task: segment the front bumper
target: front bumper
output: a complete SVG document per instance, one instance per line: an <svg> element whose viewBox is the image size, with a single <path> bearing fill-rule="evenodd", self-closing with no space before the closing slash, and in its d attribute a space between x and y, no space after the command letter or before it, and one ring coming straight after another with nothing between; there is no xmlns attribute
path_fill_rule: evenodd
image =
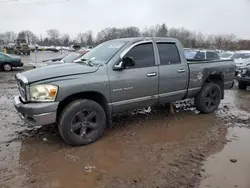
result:
<svg viewBox="0 0 250 188"><path fill-rule="evenodd" d="M41 126L55 123L56 122L58 102L40 103L28 103L26 104L21 101L19 96L16 96L14 99L14 105L19 114L24 121L30 126Z"/></svg>
<svg viewBox="0 0 250 188"><path fill-rule="evenodd" d="M248 83L250 83L250 77L241 77L239 74L236 78L237 81L242 81Z"/></svg>

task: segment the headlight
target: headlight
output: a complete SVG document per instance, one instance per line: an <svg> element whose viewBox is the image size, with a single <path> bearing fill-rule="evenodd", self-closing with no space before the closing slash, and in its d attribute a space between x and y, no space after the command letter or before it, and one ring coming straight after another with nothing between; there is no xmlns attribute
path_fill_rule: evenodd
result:
<svg viewBox="0 0 250 188"><path fill-rule="evenodd" d="M38 101L42 102L55 101L57 95L58 89L58 87L54 85L34 85L36 86L31 86L29 90L30 90L29 94L30 101Z"/></svg>

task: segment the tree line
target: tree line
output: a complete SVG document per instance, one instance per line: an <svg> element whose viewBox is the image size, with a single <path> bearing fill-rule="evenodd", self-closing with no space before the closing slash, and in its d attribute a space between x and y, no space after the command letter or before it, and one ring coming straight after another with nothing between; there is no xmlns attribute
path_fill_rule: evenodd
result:
<svg viewBox="0 0 250 188"><path fill-rule="evenodd" d="M65 34L61 33L56 29L51 29L46 31L47 36L37 36L32 32L28 30L24 30L18 33L12 32L8 32L0 33L0 45L1 45L13 42L18 37L26 38L29 44L37 44L43 46L49 46L53 45L60 46L68 46L72 44L79 44L82 46L95 46L99 44L108 40L119 38L138 37L171 37L179 39L183 46L187 48L204 48L209 49L232 50L250 50L250 40L243 40L238 38L233 34L223 34L204 35L203 33L199 32L192 31L182 27L180 28L168 28L165 24L161 24L140 30L140 29L136 27L132 27L116 28L117 27L106 28L98 32L96 36L94 36L92 31L82 32L78 33L76 37L72 38L69 34Z"/></svg>

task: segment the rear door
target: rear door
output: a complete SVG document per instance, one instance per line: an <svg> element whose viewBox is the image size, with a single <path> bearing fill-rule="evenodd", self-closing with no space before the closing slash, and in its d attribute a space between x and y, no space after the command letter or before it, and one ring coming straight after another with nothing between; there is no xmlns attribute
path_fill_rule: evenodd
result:
<svg viewBox="0 0 250 188"><path fill-rule="evenodd" d="M159 72L159 99L161 103L165 103L183 99L186 93L187 89L188 70L184 58L182 62L176 43L172 42L157 42L157 46L159 54L160 63Z"/></svg>
<svg viewBox="0 0 250 188"><path fill-rule="evenodd" d="M120 71L112 70L109 74L110 85L111 93L111 97L113 112L117 113L133 109L145 107L150 106L157 102L158 94L158 66L156 66L155 61L154 49L152 41L145 41L134 44L121 56L123 57L132 57L135 62L135 67L128 67Z"/></svg>

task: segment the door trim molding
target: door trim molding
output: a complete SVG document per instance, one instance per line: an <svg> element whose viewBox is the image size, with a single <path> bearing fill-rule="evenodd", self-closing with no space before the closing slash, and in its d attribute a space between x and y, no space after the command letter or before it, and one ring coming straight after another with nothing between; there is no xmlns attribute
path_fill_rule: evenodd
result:
<svg viewBox="0 0 250 188"><path fill-rule="evenodd" d="M108 105L118 106L123 105L124 105L136 102L140 102L152 99L157 99L158 97L158 95L152 95L154 96L149 96L137 98L125 100L112 103L108 103Z"/></svg>
<svg viewBox="0 0 250 188"><path fill-rule="evenodd" d="M178 94L183 94L188 90L179 90L181 91L176 91L172 92L164 93L158 95L148 96L137 98L130 99L116 102L110 103L108 103L109 107L110 105L114 106L117 106L124 105L136 102L140 102L149 100L154 99L158 99L160 97L166 97ZM194 88L197 89L199 88Z"/></svg>
<svg viewBox="0 0 250 188"><path fill-rule="evenodd" d="M171 92L159 94L159 97L166 97L171 96L177 94L182 94L186 93L187 90L181 90L177 91Z"/></svg>

